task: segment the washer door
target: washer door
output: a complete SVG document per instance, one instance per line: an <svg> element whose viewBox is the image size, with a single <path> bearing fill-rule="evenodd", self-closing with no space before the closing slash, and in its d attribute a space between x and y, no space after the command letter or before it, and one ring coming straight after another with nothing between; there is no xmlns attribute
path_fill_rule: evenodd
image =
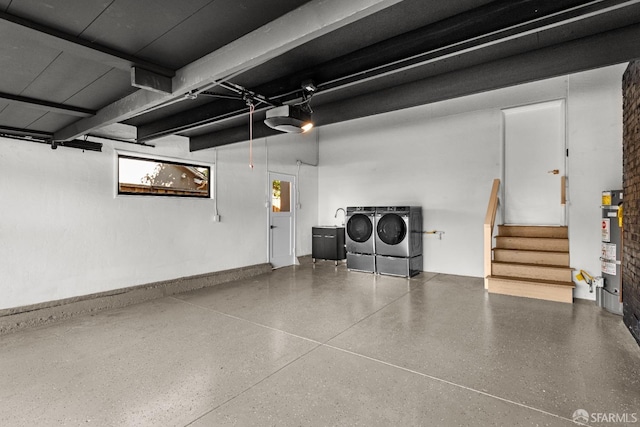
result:
<svg viewBox="0 0 640 427"><path fill-rule="evenodd" d="M402 217L393 213L388 213L381 217L377 224L377 233L380 240L386 244L391 246L399 244L405 239L407 232L406 224Z"/></svg>
<svg viewBox="0 0 640 427"><path fill-rule="evenodd" d="M372 234L373 230L372 222L366 215L362 214L355 214L348 220L346 230L349 237L353 242L363 243L369 240Z"/></svg>

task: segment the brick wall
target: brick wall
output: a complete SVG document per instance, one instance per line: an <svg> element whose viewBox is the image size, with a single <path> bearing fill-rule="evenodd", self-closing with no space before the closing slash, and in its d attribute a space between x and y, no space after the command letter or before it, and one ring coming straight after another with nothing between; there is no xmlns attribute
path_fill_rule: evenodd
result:
<svg viewBox="0 0 640 427"><path fill-rule="evenodd" d="M639 326L640 312L640 154L640 61L635 61L630 63L623 76L623 171L624 200L623 237L624 250L622 263L623 273L623 290L624 322L640 345L640 330Z"/></svg>

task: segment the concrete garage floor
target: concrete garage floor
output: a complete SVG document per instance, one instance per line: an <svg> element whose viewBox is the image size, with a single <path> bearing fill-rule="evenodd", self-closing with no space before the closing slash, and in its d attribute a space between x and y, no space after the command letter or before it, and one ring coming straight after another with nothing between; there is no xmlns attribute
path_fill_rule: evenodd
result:
<svg viewBox="0 0 640 427"><path fill-rule="evenodd" d="M482 279L425 273L411 280L346 271L346 266L303 259L301 266L281 269L266 275L19 332L0 337L0 424L4 426L113 425L152 426L323 426L327 425L362 426L572 426L574 410L585 409L590 415L589 425L640 425L640 350L618 317L604 312L590 303L563 304L485 294ZM591 422L598 413L625 415L627 423Z"/></svg>

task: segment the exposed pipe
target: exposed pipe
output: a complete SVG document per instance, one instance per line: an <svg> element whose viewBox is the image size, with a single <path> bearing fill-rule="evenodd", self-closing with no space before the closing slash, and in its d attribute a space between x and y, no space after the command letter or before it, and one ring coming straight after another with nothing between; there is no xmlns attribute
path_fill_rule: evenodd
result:
<svg viewBox="0 0 640 427"><path fill-rule="evenodd" d="M423 234L432 235L437 235L439 240L442 240L442 236L446 233L443 231L432 230L430 231L423 231Z"/></svg>

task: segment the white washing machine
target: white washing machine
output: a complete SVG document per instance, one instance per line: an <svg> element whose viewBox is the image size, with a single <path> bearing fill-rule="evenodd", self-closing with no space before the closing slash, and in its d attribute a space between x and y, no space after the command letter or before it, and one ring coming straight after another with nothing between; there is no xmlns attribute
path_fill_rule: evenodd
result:
<svg viewBox="0 0 640 427"><path fill-rule="evenodd" d="M347 254L347 269L352 270L375 273L375 231L374 227L375 215L375 207L347 207L345 219L345 239Z"/></svg>

